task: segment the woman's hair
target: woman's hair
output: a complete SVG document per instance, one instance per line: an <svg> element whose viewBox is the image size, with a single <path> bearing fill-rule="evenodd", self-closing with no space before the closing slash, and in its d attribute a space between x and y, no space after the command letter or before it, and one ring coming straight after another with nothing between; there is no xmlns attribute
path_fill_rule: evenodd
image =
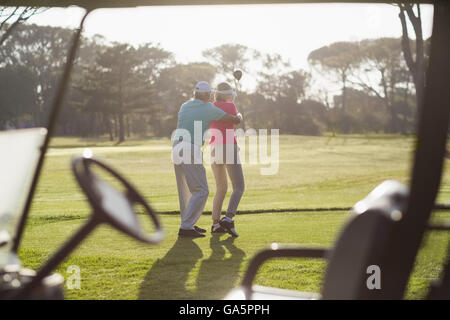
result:
<svg viewBox="0 0 450 320"><path fill-rule="evenodd" d="M222 82L217 86L217 90L220 91L222 91L231 90L232 88L228 83L224 82ZM216 101L220 101L225 102L227 97L230 95L228 94L216 93L215 95L215 99Z"/></svg>

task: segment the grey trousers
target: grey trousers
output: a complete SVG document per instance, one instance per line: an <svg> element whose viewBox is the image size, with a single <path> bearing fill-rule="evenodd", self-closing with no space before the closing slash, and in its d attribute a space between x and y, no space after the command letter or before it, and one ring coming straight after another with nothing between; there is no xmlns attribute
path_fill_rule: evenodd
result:
<svg viewBox="0 0 450 320"><path fill-rule="evenodd" d="M206 171L203 164L188 164L182 163L180 164L174 164L176 178L179 198L181 221L180 229L193 230L195 224L201 216L209 194L209 191L206 176Z"/></svg>

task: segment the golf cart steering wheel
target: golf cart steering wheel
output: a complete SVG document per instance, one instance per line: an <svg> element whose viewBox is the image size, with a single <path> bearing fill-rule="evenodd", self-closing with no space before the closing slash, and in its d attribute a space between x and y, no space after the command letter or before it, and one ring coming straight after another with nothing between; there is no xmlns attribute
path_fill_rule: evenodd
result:
<svg viewBox="0 0 450 320"><path fill-rule="evenodd" d="M8 298L15 299L28 299L36 294L39 296L43 281L98 225L105 223L138 240L150 244L156 244L162 241L164 234L161 224L155 212L148 204L135 188L129 183L117 172L105 164L89 157L79 157L72 160L72 169L76 179L81 188L86 195L93 210L91 217L60 249L56 251L30 280L25 284L13 292ZM135 209L136 204L144 208L145 214L149 216L153 224L155 231L151 234L146 233L139 222L138 215ZM93 172L94 167L99 169L119 182L122 187L124 187L124 192L119 191Z"/></svg>
<svg viewBox="0 0 450 320"><path fill-rule="evenodd" d="M99 223L104 222L111 224L114 227L140 241L152 244L157 244L163 239L164 235L161 224L155 212L149 205L139 192L124 178L115 170L98 160L88 157L77 157L72 162L72 169L77 181L87 198L94 211L93 219L100 219ZM142 206L152 222L154 226L154 230L153 234L146 234L143 230L137 217L138 213L133 209L137 205ZM124 192L119 191L93 172L94 167L100 168L120 183L124 188Z"/></svg>

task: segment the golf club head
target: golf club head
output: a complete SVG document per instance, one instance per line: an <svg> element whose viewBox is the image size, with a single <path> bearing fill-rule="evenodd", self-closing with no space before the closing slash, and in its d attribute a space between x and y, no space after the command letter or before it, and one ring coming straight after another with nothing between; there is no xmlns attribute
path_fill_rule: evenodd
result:
<svg viewBox="0 0 450 320"><path fill-rule="evenodd" d="M241 70L237 69L239 70L235 70L233 73L234 78L238 81L241 79L243 74Z"/></svg>

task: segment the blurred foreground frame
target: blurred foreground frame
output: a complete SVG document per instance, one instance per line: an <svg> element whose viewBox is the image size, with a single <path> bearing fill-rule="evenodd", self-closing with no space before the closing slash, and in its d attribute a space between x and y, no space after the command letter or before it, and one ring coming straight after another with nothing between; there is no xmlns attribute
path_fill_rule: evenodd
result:
<svg viewBox="0 0 450 320"><path fill-rule="evenodd" d="M403 221L401 230L393 235L393 241L385 260L388 264L390 272L387 278L389 285L383 298L394 299L402 298L414 263L417 252L427 227L427 222L433 209L441 178L447 137L450 100L450 92L446 88L450 74L448 33L450 26L448 18L450 14L449 1L399 1L404 3L442 4L435 16L429 73L425 95L424 106L420 112L418 143L417 150L415 154L410 195L407 207L407 213ZM0 5L15 6L63 7L77 5L90 11L100 8L114 8L144 6L206 5L261 4L327 3L373 3L388 4L394 1L337 1L333 0L323 1L198 1L185 1L137 0L125 1L111 0L107 1L31 0L1 0ZM314 256L323 255L322 251L314 252ZM444 277L443 283L447 282L449 277ZM409 240L406 247L404 239ZM446 275L450 274L447 268Z"/></svg>

